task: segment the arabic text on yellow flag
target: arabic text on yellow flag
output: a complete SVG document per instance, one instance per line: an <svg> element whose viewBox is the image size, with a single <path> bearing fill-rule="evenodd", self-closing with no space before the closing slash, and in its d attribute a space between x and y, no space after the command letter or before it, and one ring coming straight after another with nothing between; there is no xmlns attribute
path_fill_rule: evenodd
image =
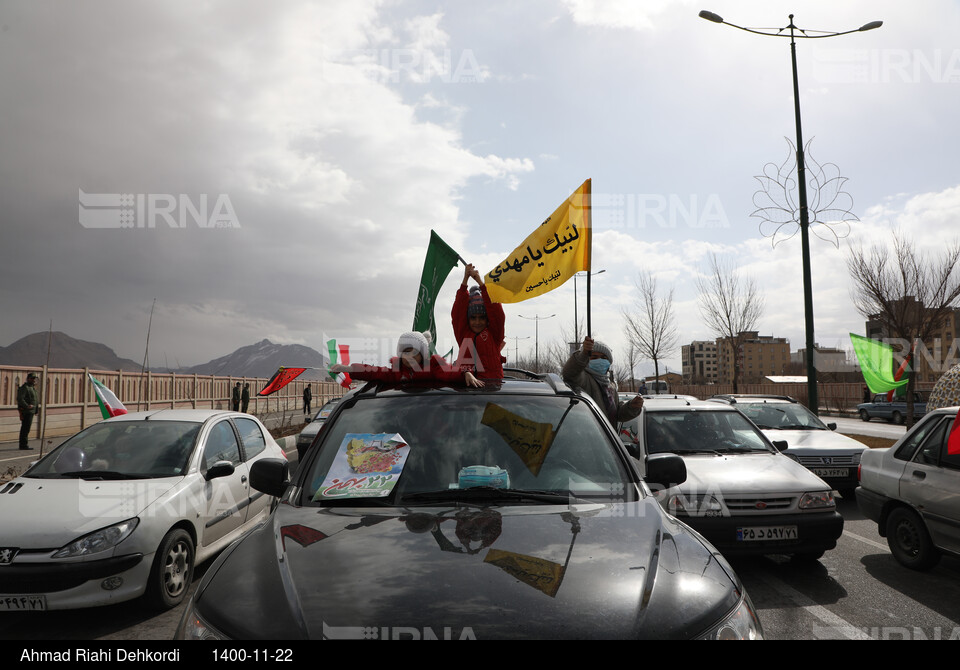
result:
<svg viewBox="0 0 960 670"><path fill-rule="evenodd" d="M499 303L511 303L523 301L543 294L558 287L578 272L590 269L591 258L591 236L590 209L591 179L587 180L502 262L485 275L485 282L490 299Z"/></svg>

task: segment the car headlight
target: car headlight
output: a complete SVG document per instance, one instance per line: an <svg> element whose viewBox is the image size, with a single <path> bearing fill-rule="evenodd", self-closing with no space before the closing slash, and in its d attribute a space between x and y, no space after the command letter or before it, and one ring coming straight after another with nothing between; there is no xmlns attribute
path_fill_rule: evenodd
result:
<svg viewBox="0 0 960 670"><path fill-rule="evenodd" d="M138 525L139 519L133 518L104 528L79 538L66 545L53 554L52 558L67 558L94 554L111 549L127 538Z"/></svg>
<svg viewBox="0 0 960 670"><path fill-rule="evenodd" d="M861 462L862 452L857 453L853 454L852 459L852 464L857 465Z"/></svg>
<svg viewBox="0 0 960 670"><path fill-rule="evenodd" d="M175 635L175 639L180 640L218 640L222 641L231 639L206 622L197 612L194 601L191 597L185 610Z"/></svg>
<svg viewBox="0 0 960 670"><path fill-rule="evenodd" d="M719 500L713 495L704 495L676 494L669 497L668 502L668 509L670 513L674 515L697 516L721 516L723 512L723 507Z"/></svg>
<svg viewBox="0 0 960 670"><path fill-rule="evenodd" d="M832 491L805 492L799 501L799 509L814 509L835 507L836 503Z"/></svg>
<svg viewBox="0 0 960 670"><path fill-rule="evenodd" d="M713 626L698 638L702 640L763 640L762 627L748 596L744 595L737 607L721 621Z"/></svg>

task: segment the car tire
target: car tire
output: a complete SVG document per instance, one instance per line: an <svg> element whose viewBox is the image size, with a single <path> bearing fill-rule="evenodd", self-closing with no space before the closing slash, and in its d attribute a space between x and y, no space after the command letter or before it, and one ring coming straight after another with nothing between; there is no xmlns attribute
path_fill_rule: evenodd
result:
<svg viewBox="0 0 960 670"><path fill-rule="evenodd" d="M195 553L194 543L189 533L182 529L173 529L164 536L155 555L146 594L148 602L157 609L166 610L177 606L183 601L189 589L193 576Z"/></svg>
<svg viewBox="0 0 960 670"><path fill-rule="evenodd" d="M866 409L861 409L859 413L860 419L864 422L868 422L872 419L868 413Z"/></svg>
<svg viewBox="0 0 960 670"><path fill-rule="evenodd" d="M896 411L892 415L891 422L897 425L902 425L904 422L904 417L900 412Z"/></svg>
<svg viewBox="0 0 960 670"><path fill-rule="evenodd" d="M889 547L895 559L905 567L916 570L927 570L935 566L939 561L941 556L939 551L934 546L927 530L921 518L913 511L904 507L898 507L889 514L886 524L886 535Z"/></svg>

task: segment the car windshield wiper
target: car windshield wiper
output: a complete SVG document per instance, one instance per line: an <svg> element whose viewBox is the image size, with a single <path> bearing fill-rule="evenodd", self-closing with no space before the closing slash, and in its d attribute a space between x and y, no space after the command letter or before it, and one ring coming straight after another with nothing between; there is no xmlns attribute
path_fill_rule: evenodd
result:
<svg viewBox="0 0 960 670"><path fill-rule="evenodd" d="M792 425L780 426L779 429L784 430L822 430L826 429L818 426L804 425L794 424L796 425Z"/></svg>
<svg viewBox="0 0 960 670"><path fill-rule="evenodd" d="M515 502L522 501L541 502L553 504L566 503L578 498L570 491L554 491L510 489L482 486L460 489L446 489L407 493L402 495L399 503L420 502L426 503L433 502Z"/></svg>
<svg viewBox="0 0 960 670"><path fill-rule="evenodd" d="M119 472L106 470L84 470L80 471L75 471L59 473L59 477L64 478L77 478L87 480L99 479L108 480L143 479L152 478L152 475Z"/></svg>

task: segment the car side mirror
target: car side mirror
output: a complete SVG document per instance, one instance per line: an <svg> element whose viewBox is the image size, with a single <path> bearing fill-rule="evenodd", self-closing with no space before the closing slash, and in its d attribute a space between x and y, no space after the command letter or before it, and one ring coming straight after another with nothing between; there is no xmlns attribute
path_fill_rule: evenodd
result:
<svg viewBox="0 0 960 670"><path fill-rule="evenodd" d="M667 488L681 484L687 479L687 471L683 458L673 453L664 453L649 455L645 460L646 470L645 481Z"/></svg>
<svg viewBox="0 0 960 670"><path fill-rule="evenodd" d="M826 424L829 430L834 431L837 429L837 425L834 421L830 423Z"/></svg>
<svg viewBox="0 0 960 670"><path fill-rule="evenodd" d="M250 484L255 490L278 498L282 496L289 484L289 463L284 459L265 458L254 462L250 471Z"/></svg>
<svg viewBox="0 0 960 670"><path fill-rule="evenodd" d="M232 475L235 471L234 465L228 461L218 461L211 465L204 474L204 478L206 481L210 481L214 479Z"/></svg>
<svg viewBox="0 0 960 670"><path fill-rule="evenodd" d="M782 452L788 449L788 442L784 440L778 440L772 442L773 446L780 452Z"/></svg>

